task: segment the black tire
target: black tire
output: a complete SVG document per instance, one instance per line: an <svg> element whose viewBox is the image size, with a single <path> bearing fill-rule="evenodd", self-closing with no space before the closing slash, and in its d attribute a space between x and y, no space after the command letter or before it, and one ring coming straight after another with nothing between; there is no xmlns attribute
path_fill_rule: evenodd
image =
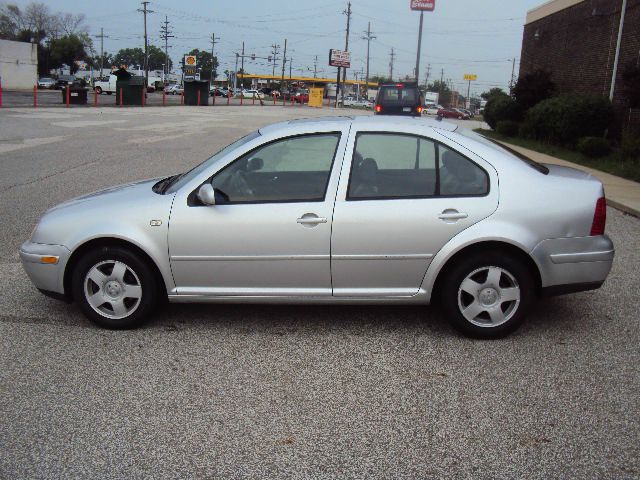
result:
<svg viewBox="0 0 640 480"><path fill-rule="evenodd" d="M96 87L95 89L96 93L100 95L101 93L102 95L102 88L100 87Z"/></svg>
<svg viewBox="0 0 640 480"><path fill-rule="evenodd" d="M479 252L456 262L448 272L443 280L439 294L441 307L445 316L452 326L464 335L474 338L489 339L502 338L515 330L523 323L536 295L534 280L528 267L515 257L499 252ZM500 302L500 293L493 305L480 313L471 321L464 316L461 309L470 307L473 302L484 309L483 301L491 301L493 294L490 287L477 290L478 294L475 298L461 288L462 282L474 272L478 272L470 279L475 280L484 288L483 281L488 282L489 268L500 268L498 292L502 292L515 286L519 287L519 301L508 301ZM492 326L489 311L496 312L498 307L505 319L505 322ZM482 280L486 268L487 276ZM467 309L467 315L471 315Z"/></svg>
<svg viewBox="0 0 640 480"><path fill-rule="evenodd" d="M110 95L113 93L110 91L105 92L108 94L106 95Z"/></svg>
<svg viewBox="0 0 640 480"><path fill-rule="evenodd" d="M160 300L158 279L150 266L136 254L125 248L117 246L104 246L88 252L77 262L72 274L72 291L73 297L87 318L95 324L108 329L128 329L138 326L151 315ZM141 293L138 298L128 298L124 292L121 297L125 309L132 309L131 313L121 318L110 318L108 310L112 305L108 300L112 299L103 295L105 299L104 305L94 308L89 302L85 293L85 281L87 281L86 289L94 289L94 293L98 293L99 288L97 283L87 280L87 273L98 265L103 264L100 268L105 277L105 281L110 280L109 267L109 262L121 262L128 268L123 276L124 290L135 288ZM106 295L106 286L102 291ZM117 315L114 309L112 315ZM114 263L111 274L115 268Z"/></svg>

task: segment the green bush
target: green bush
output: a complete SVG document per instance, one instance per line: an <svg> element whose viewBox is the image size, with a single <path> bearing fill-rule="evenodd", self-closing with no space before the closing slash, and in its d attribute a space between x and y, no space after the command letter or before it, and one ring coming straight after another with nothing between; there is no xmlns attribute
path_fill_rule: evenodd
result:
<svg viewBox="0 0 640 480"><path fill-rule="evenodd" d="M518 136L520 126L518 123L512 120L501 120L497 122L496 129L497 133L510 137Z"/></svg>
<svg viewBox="0 0 640 480"><path fill-rule="evenodd" d="M527 112L524 129L530 137L563 145L574 146L580 138L589 136L602 137L610 124L613 114L611 102L605 97L589 95L577 95L573 94L559 96L544 100L533 107Z"/></svg>
<svg viewBox="0 0 640 480"><path fill-rule="evenodd" d="M591 158L599 158L607 155L612 151L606 139L599 137L588 136L590 137L584 137L579 140L577 144L577 150L584 155Z"/></svg>
<svg viewBox="0 0 640 480"><path fill-rule="evenodd" d="M640 136L635 134L630 131L626 131L622 133L622 138L620 146L620 152L624 160L629 160L640 163Z"/></svg>
<svg viewBox="0 0 640 480"><path fill-rule="evenodd" d="M521 110L515 101L511 97L504 95L506 96L496 96L490 99L485 106L484 117L485 122L493 129L497 128L497 123L504 120L517 121L521 119Z"/></svg>

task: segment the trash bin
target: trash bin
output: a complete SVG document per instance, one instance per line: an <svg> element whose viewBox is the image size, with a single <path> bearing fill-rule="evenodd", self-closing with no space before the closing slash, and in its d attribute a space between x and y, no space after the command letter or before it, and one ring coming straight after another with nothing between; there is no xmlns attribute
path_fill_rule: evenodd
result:
<svg viewBox="0 0 640 480"><path fill-rule="evenodd" d="M184 85L184 105L198 105L198 92L200 92L200 100L199 105L208 105L209 97L209 81L205 80L185 80Z"/></svg>
<svg viewBox="0 0 640 480"><path fill-rule="evenodd" d="M120 79L120 76L116 83L116 104L120 105L120 98L122 98L122 105L143 105L143 91L145 84L145 78L141 76L132 76L127 79Z"/></svg>
<svg viewBox="0 0 640 480"><path fill-rule="evenodd" d="M78 85L69 85L69 103L72 104L83 105L87 104L88 90L89 89L81 87ZM63 88L61 91L62 95L62 100L63 104L66 104L67 89Z"/></svg>

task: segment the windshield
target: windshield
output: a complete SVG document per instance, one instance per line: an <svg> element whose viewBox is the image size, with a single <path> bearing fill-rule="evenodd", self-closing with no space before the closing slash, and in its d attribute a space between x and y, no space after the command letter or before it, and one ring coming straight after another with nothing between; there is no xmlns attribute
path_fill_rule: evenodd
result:
<svg viewBox="0 0 640 480"><path fill-rule="evenodd" d="M174 177L167 189L166 187L165 193L173 193L180 189L184 185L190 182L194 178L204 171L206 171L212 164L231 151L242 146L243 145L260 136L259 131L254 131L220 150L211 157L187 172Z"/></svg>
<svg viewBox="0 0 640 480"><path fill-rule="evenodd" d="M510 154L512 156L517 158L536 170L546 175L550 172L546 166L535 161L523 154L497 141L467 129L457 129L458 133L475 140L483 144Z"/></svg>

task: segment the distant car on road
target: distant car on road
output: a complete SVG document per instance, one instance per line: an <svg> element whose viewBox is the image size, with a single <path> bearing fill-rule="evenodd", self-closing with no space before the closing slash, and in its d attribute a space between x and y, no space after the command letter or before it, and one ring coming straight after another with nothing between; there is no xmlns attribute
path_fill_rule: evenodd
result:
<svg viewBox="0 0 640 480"><path fill-rule="evenodd" d="M431 104L426 106L425 107L423 114L424 113L428 115L437 115L439 110L443 108L445 108L444 107L440 105Z"/></svg>
<svg viewBox="0 0 640 480"><path fill-rule="evenodd" d="M57 80L55 88L58 89L65 89L66 87L71 85L77 81L76 77L72 75L60 75Z"/></svg>
<svg viewBox="0 0 640 480"><path fill-rule="evenodd" d="M393 115L422 116L423 103L420 91L415 83L397 83L393 84L380 85L375 102L374 114L378 115Z"/></svg>
<svg viewBox="0 0 640 480"><path fill-rule="evenodd" d="M165 93L169 95L179 95L183 93L184 89L182 85L178 84L174 84L167 87L165 87Z"/></svg>
<svg viewBox="0 0 640 480"><path fill-rule="evenodd" d="M54 88L57 82L53 78L47 77L42 77L37 81L38 88L50 89Z"/></svg>
<svg viewBox="0 0 640 480"><path fill-rule="evenodd" d="M373 102L363 98L345 97L344 102L344 107L355 107L368 108L372 108ZM339 106L342 102L339 98L338 102Z"/></svg>
<svg viewBox="0 0 640 480"><path fill-rule="evenodd" d="M261 99L265 98L263 93L259 91L254 89L249 89L251 90L243 90L240 95L244 98L252 98Z"/></svg>
<svg viewBox="0 0 640 480"><path fill-rule="evenodd" d="M613 242L605 235L606 207L602 182L583 171L556 165L541 165L475 133L443 121L378 116L344 117L293 120L266 126L236 141L186 173L114 187L67 201L46 211L19 252L24 268L36 287L50 296L75 300L88 319L106 328L128 328L137 325L167 299L173 302L357 303L425 305L437 300L451 324L469 336L499 338L518 328L530 307L544 308L554 304L539 304L540 295L568 293L599 288L608 276L614 257ZM597 302L596 297L582 296L580 302Z"/></svg>
<svg viewBox="0 0 640 480"><path fill-rule="evenodd" d="M437 116L443 118L452 118L465 120L471 118L467 114L457 109L453 108L442 108L437 111Z"/></svg>

